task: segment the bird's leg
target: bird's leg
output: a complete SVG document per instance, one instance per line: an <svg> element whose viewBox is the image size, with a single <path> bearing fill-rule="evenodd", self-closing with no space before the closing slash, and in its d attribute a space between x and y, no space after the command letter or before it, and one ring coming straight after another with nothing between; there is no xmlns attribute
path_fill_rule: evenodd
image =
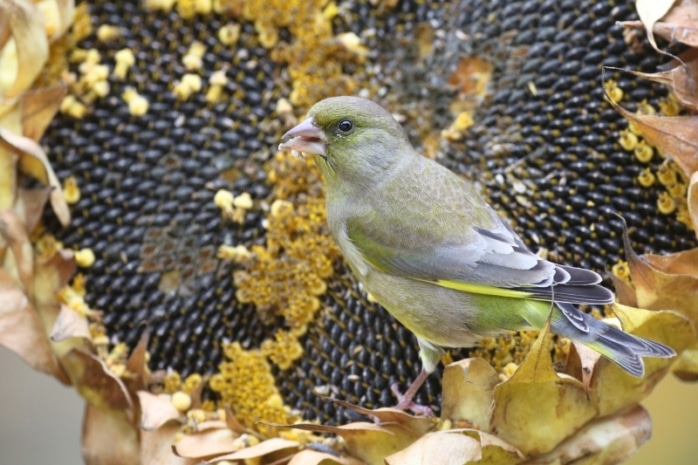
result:
<svg viewBox="0 0 698 465"><path fill-rule="evenodd" d="M394 408L404 411L406 410L410 410L416 414L427 416L432 416L433 413L430 407L425 405L421 405L413 402L414 397L420 388L428 378L429 374L426 370L422 369L418 376L404 393L399 393L398 383L391 384L391 390L398 400L397 404Z"/></svg>

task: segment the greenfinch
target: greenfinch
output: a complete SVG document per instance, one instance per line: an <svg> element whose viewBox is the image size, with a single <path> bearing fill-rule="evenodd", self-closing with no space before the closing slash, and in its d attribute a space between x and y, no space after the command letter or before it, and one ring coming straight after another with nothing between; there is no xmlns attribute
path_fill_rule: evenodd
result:
<svg viewBox="0 0 698 465"><path fill-rule="evenodd" d="M600 285L602 276L593 271L552 263L530 251L519 236L483 199L473 184L415 151L400 124L382 107L366 99L345 96L325 99L311 108L306 119L283 136L280 150L292 150L312 155L326 182L326 208L329 229L352 271L367 291L403 325L417 336L423 370L397 406L408 407L419 386L437 366L444 348L471 347L484 337L495 336L508 331L543 328L549 318L552 331L594 349L634 376L641 377L644 373L643 356L672 357L676 353L667 346L623 332L577 309L578 304L604 305L614 302L614 293Z"/></svg>

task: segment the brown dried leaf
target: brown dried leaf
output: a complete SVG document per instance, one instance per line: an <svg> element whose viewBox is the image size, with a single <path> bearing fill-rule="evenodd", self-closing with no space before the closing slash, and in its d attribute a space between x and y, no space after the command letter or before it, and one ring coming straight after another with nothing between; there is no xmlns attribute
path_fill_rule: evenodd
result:
<svg viewBox="0 0 698 465"><path fill-rule="evenodd" d="M141 410L140 428L146 431L154 431L160 428L168 422L173 420L177 420L182 417L181 413L173 406L168 396L161 396L152 394L146 391L138 391L137 394Z"/></svg>
<svg viewBox="0 0 698 465"><path fill-rule="evenodd" d="M672 372L681 380L693 382L698 381L698 343L693 345L688 349L682 352L678 358L672 365Z"/></svg>
<svg viewBox="0 0 698 465"><path fill-rule="evenodd" d="M636 8L639 16L645 28L649 41L655 50L664 53L657 47L653 32L653 27L655 23L665 16L675 2L675 0L636 0Z"/></svg>
<svg viewBox="0 0 698 465"><path fill-rule="evenodd" d="M56 11L57 17L52 19L55 26L53 34L51 34L50 39L51 42L65 34L72 24L75 12L75 0L54 0L56 4Z"/></svg>
<svg viewBox="0 0 698 465"><path fill-rule="evenodd" d="M176 456L171 448L175 441L175 436L181 431L181 425L176 423L168 423L153 431L140 430L140 463L144 465L194 465L201 462L196 459L189 459Z"/></svg>
<svg viewBox="0 0 698 465"><path fill-rule="evenodd" d="M271 438L256 445L242 449L238 451L211 459L210 462L214 463L225 460L231 461L236 460L243 460L259 458L276 454L281 454L285 456L292 454L300 449L300 445L298 442L279 438Z"/></svg>
<svg viewBox="0 0 698 465"><path fill-rule="evenodd" d="M17 212L25 226L26 231L33 232L41 220L47 202L50 196L52 188L48 187L43 188L33 188L31 189L19 188L14 210Z"/></svg>
<svg viewBox="0 0 698 465"><path fill-rule="evenodd" d="M562 443L552 452L525 462L521 465L615 465L623 462L633 455L643 443L649 439L651 434L651 420L647 412L641 406L637 406L633 409L617 415L592 422L585 426L576 434Z"/></svg>
<svg viewBox="0 0 698 465"><path fill-rule="evenodd" d="M2 210L0 213L0 235L9 246L11 251L11 255L6 255L3 265L6 270L18 278L26 295L32 300L34 292L34 266L33 249L24 225L21 220L13 210Z"/></svg>
<svg viewBox="0 0 698 465"><path fill-rule="evenodd" d="M0 209L4 210L14 208L18 189L17 176L17 168L18 156L13 152L0 144ZM2 116L0 107L0 125L5 125Z"/></svg>
<svg viewBox="0 0 698 465"><path fill-rule="evenodd" d="M226 428L219 428L205 431L187 434L173 445L173 450L176 455L181 457L203 459L237 452L246 449L240 449L240 442L234 441L237 437L232 431Z"/></svg>
<svg viewBox="0 0 698 465"><path fill-rule="evenodd" d="M71 338L78 338L91 339L89 328L89 324L86 317L82 315L65 305L61 305L59 313L50 335L50 339L55 342L59 342Z"/></svg>
<svg viewBox="0 0 698 465"><path fill-rule="evenodd" d="M314 432L339 434L345 441L346 446L351 455L371 465L383 464L385 458L403 449L423 435L408 429L402 425L397 423L378 425L374 423L362 422L355 422L340 426L331 426L311 424L296 424L289 427Z"/></svg>
<svg viewBox="0 0 698 465"><path fill-rule="evenodd" d="M595 373L592 379L590 395L594 404L598 406L598 416L612 415L637 403L647 396L665 375L672 361L668 359L647 357L644 361L646 374L644 378L636 378L610 362L606 358L601 358L595 368ZM633 334L668 345L679 353L696 341L696 332L693 324L684 316L674 311L656 311L633 308L618 304L613 304L613 311L621 322L624 330Z"/></svg>
<svg viewBox="0 0 698 465"><path fill-rule="evenodd" d="M226 406L225 411L225 421L228 428L235 432L239 434L253 434L251 430L243 426L237 419L230 408Z"/></svg>
<svg viewBox="0 0 698 465"><path fill-rule="evenodd" d="M92 405L103 410L110 410L114 412L122 412L133 415L133 403L130 395L122 380L111 372L104 362L96 356L78 348L72 348L61 359L62 364L79 393Z"/></svg>
<svg viewBox="0 0 698 465"><path fill-rule="evenodd" d="M638 256L626 243L625 248L631 275L635 288L636 296L639 307L652 310L667 309L675 310L685 315L694 322L698 322L698 267L698 248L663 256L649 255Z"/></svg>
<svg viewBox="0 0 698 465"><path fill-rule="evenodd" d="M70 212L64 198L61 185L56 176L45 153L38 143L26 137L16 135L0 127L0 144L6 148L13 151L19 155L19 165L21 171L32 176L47 185L51 186L53 189L50 195L51 202L54 212L63 226L67 226L70 221Z"/></svg>
<svg viewBox="0 0 698 465"><path fill-rule="evenodd" d="M689 214L697 236L698 238L698 171L691 176L688 191L687 198L688 208Z"/></svg>
<svg viewBox="0 0 698 465"><path fill-rule="evenodd" d="M429 433L402 450L386 458L385 463L389 465L420 465L428 463L432 465L461 465L478 461L481 457L481 447L479 441L467 435L452 430Z"/></svg>
<svg viewBox="0 0 698 465"><path fill-rule="evenodd" d="M149 338L149 331L145 330L141 336L137 345L132 352L126 363L126 372L129 376L124 380L130 391L139 391L145 389L147 382L148 372L147 361L148 357L147 353L147 349Z"/></svg>
<svg viewBox="0 0 698 465"><path fill-rule="evenodd" d="M479 358L469 358L448 365L445 369L442 381L443 396L442 409L442 418L458 421L465 421L477 428L484 431L490 431L490 419L494 400L493 389L500 381L499 376L489 363Z"/></svg>
<svg viewBox="0 0 698 465"><path fill-rule="evenodd" d="M559 376L553 369L550 354L552 346L548 323L541 332L526 358L519 368L509 380L496 386L494 390L494 407L491 424L492 429L497 432L500 438L517 448L526 455L547 453L563 440L570 436L596 415L596 407L589 402L583 385L578 380L564 376Z"/></svg>
<svg viewBox="0 0 698 465"><path fill-rule="evenodd" d="M497 437L490 434L475 430L471 430L465 429L464 433L480 441L482 458L478 463L481 465L511 465L519 463L525 457L519 450Z"/></svg>
<svg viewBox="0 0 698 465"><path fill-rule="evenodd" d="M698 47L698 3L693 0L684 0L675 6L658 22L653 26L653 32L671 43L682 43L694 47ZM653 0L645 0L650 4Z"/></svg>
<svg viewBox="0 0 698 465"><path fill-rule="evenodd" d="M22 135L28 138L38 142L58 110L66 92L66 85L62 82L58 84L50 87L28 91L22 94L20 101L22 116Z"/></svg>
<svg viewBox="0 0 698 465"><path fill-rule="evenodd" d="M381 408L373 410L369 409L338 399L332 399L332 402L353 410L358 413L373 418L376 423L382 426L391 425L399 426L417 436L421 436L434 427L436 423L435 419L424 416L414 416L402 410L391 408Z"/></svg>
<svg viewBox="0 0 698 465"><path fill-rule="evenodd" d="M666 85L686 109L693 110L698 110L698 83L696 80L698 76L698 57L693 52L690 57L688 54L681 55L682 61L675 61L676 66L666 71L654 73L646 73L630 70L624 70L636 76Z"/></svg>
<svg viewBox="0 0 698 465"><path fill-rule="evenodd" d="M43 324L41 320L24 293L4 269L0 269L0 344L13 351L23 358L27 364L40 371L53 375L62 380L61 369L50 344L46 337Z"/></svg>
<svg viewBox="0 0 698 465"><path fill-rule="evenodd" d="M57 291L66 285L75 273L76 266L73 251L61 250L45 260L36 260L34 273L35 305L37 310L45 322L47 333L51 330L58 314L59 308L55 297Z"/></svg>
<svg viewBox="0 0 698 465"><path fill-rule="evenodd" d="M393 465L404 465L429 463L434 465L461 464L477 463L481 465L513 465L523 461L523 456L517 449L496 437L478 430L466 429L455 429L430 433L421 438L405 449L387 458L386 463Z"/></svg>
<svg viewBox="0 0 698 465"><path fill-rule="evenodd" d="M342 465L360 465L364 464L355 458L331 454L308 449L306 449L293 456L287 465L331 465L335 464Z"/></svg>
<svg viewBox="0 0 698 465"><path fill-rule="evenodd" d="M679 116L671 117L631 113L610 99L607 99L612 106L627 119L636 125L648 143L656 147L679 165L688 177L698 170L698 116Z"/></svg>
<svg viewBox="0 0 698 465"><path fill-rule="evenodd" d="M0 16L9 18L9 28L16 45L17 66L12 85L4 93L6 98L10 99L15 97L25 90L29 89L34 81L41 71L48 57L48 41L46 36L43 18L38 8L31 2L19 0L2 0L0 4Z"/></svg>
<svg viewBox="0 0 698 465"><path fill-rule="evenodd" d="M89 403L86 406L85 416L83 421L82 444L83 459L86 465L118 465L139 463L139 453L138 434L136 429L124 416L122 412L99 408Z"/></svg>
<svg viewBox="0 0 698 465"><path fill-rule="evenodd" d="M577 379L581 379L584 386L585 392L589 392L592 377L594 372L594 368L602 355L594 350L583 344L572 341L572 347L568 355L568 359L565 372L569 375Z"/></svg>

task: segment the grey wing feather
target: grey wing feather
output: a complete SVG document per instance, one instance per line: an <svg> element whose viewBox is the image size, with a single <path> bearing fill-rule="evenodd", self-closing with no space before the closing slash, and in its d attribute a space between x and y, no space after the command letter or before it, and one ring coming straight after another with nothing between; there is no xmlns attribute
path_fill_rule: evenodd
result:
<svg viewBox="0 0 698 465"><path fill-rule="evenodd" d="M442 280L524 290L531 293L531 298L574 303L607 303L613 301L613 293L598 285L602 278L597 273L572 267L556 265L532 253L506 222L484 202L473 186L435 162L420 157L406 174L394 177L389 186L383 186L380 194L370 194L381 202L371 202L372 209L347 221L347 235L362 252L368 263L391 273L422 280ZM413 186L426 184L430 187L425 191L415 191Z"/></svg>

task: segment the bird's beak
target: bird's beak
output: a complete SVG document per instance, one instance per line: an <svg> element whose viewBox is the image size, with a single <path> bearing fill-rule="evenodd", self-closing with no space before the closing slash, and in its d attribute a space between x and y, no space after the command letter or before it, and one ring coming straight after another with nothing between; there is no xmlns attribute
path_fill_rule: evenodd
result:
<svg viewBox="0 0 698 465"><path fill-rule="evenodd" d="M287 132L282 137L282 142L277 149L282 150L291 150L308 154L326 157L326 145L327 141L322 130L316 126L312 116L305 120Z"/></svg>

